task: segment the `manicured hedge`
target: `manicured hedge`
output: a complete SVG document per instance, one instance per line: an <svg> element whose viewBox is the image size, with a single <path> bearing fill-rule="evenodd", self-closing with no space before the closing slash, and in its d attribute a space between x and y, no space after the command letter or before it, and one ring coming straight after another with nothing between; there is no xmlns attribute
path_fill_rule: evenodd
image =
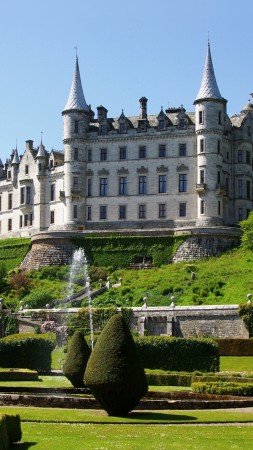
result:
<svg viewBox="0 0 253 450"><path fill-rule="evenodd" d="M20 416L18 415L7 415L3 414L5 415L0 415L0 449L3 450L9 450L11 444L15 443L20 441L22 436L21 427Z"/></svg>
<svg viewBox="0 0 253 450"><path fill-rule="evenodd" d="M24 369L1 369L0 367L0 381L37 381L38 379L38 372L34 370Z"/></svg>
<svg viewBox="0 0 253 450"><path fill-rule="evenodd" d="M115 235L116 234L106 237L84 236L86 237L74 237L70 239L76 246L85 248L85 253L90 263L96 266L106 267L111 266L115 268L126 267L138 257L149 257L152 259L152 263L156 266L167 263L171 260L179 246L186 240L187 236L129 236Z"/></svg>
<svg viewBox="0 0 253 450"><path fill-rule="evenodd" d="M199 382L197 383L192 383L192 388L193 392L198 393L206 393L211 394L228 395L249 396L253 396L253 383L247 383L213 382L209 382L203 383Z"/></svg>
<svg viewBox="0 0 253 450"><path fill-rule="evenodd" d="M241 339L237 338L233 339L227 338L223 338L225 339L217 339L217 341L219 348L219 352L220 356L253 356L253 339Z"/></svg>
<svg viewBox="0 0 253 450"><path fill-rule="evenodd" d="M4 261L7 271L12 269L22 262L22 261L28 252L30 247L31 240L27 238L9 238L11 239L0 240L0 263Z"/></svg>
<svg viewBox="0 0 253 450"><path fill-rule="evenodd" d="M253 382L253 376L248 378L231 376L227 375L213 374L208 374L198 375L194 373L186 373L182 372L178 373L173 373L162 371L157 370L153 371L148 369L145 370L147 380L149 385L156 386L191 386L193 382L234 382L238 383L240 382L249 383Z"/></svg>
<svg viewBox="0 0 253 450"><path fill-rule="evenodd" d="M0 367L11 368L26 368L38 371L39 372L49 372L51 369L51 353L56 344L54 333L48 333L46 334L41 334L37 335L33 334L17 334L8 336L4 338L0 339Z"/></svg>
<svg viewBox="0 0 253 450"><path fill-rule="evenodd" d="M218 345L213 339L190 339L170 337L150 336L146 337L136 337L135 341L143 366L150 369L159 369L171 371L180 371L193 372L197 370L204 372L214 372L219 370L219 356Z"/></svg>

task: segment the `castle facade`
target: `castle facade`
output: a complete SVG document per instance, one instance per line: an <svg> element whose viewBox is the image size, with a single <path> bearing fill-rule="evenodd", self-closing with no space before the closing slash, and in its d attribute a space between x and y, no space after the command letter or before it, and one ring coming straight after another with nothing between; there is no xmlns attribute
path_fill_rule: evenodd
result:
<svg viewBox="0 0 253 450"><path fill-rule="evenodd" d="M38 148L34 148L33 141L28 140L23 155L19 156L16 148L5 165L0 162L0 237L29 237L38 232L63 231L84 231L140 229L144 230L165 229L173 230L198 227L234 227L252 211L253 104L249 102L239 114L229 118L226 111L227 100L221 96L215 77L209 43L200 89L194 102L195 110L188 113L183 106L158 111L155 115L149 115L147 98L141 96L139 116L127 117L123 111L118 118L109 118L105 106L97 107L97 117L86 102L83 91L77 58L69 97L63 112L64 150L47 152L42 142Z"/></svg>

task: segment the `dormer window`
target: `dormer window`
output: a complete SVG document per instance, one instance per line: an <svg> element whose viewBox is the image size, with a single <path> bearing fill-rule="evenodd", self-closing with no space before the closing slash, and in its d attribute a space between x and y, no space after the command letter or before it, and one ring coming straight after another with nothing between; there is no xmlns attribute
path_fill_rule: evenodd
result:
<svg viewBox="0 0 253 450"><path fill-rule="evenodd" d="M104 135L107 134L107 125L105 124L101 124L100 127L100 134Z"/></svg>
<svg viewBox="0 0 253 450"><path fill-rule="evenodd" d="M123 122L121 123L120 124L120 133L125 133L126 131L126 124L127 123Z"/></svg>
<svg viewBox="0 0 253 450"><path fill-rule="evenodd" d="M159 130L164 130L165 126L165 122L164 119L160 119L159 122Z"/></svg>
<svg viewBox="0 0 253 450"><path fill-rule="evenodd" d="M179 121L179 128L185 128L186 123L184 118L180 118Z"/></svg>

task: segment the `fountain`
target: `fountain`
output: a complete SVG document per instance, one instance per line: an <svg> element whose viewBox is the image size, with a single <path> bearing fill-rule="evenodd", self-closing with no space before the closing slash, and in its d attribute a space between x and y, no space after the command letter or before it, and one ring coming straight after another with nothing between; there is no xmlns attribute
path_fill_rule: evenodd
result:
<svg viewBox="0 0 253 450"><path fill-rule="evenodd" d="M91 287L90 282L90 278L88 275L88 262L83 248L79 248L74 251L72 258L69 280L68 298L70 299L74 292L74 286L77 276L81 276L82 279L85 283L87 290L88 303L89 315L90 328L91 344L91 348L93 351L94 343L93 318L92 310Z"/></svg>

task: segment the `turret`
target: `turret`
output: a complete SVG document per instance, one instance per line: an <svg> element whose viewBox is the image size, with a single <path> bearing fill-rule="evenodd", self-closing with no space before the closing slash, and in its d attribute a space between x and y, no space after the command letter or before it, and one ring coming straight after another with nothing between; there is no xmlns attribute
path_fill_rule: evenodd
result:
<svg viewBox="0 0 253 450"><path fill-rule="evenodd" d="M38 148L38 151L36 156L37 168L37 176L40 176L45 175L46 161L46 155L44 145L42 144L42 140L41 138L41 142Z"/></svg>
<svg viewBox="0 0 253 450"><path fill-rule="evenodd" d="M13 157L11 162L12 170L12 181L14 185L17 181L17 176L19 164L19 158L17 148L16 148L13 153Z"/></svg>
<svg viewBox="0 0 253 450"><path fill-rule="evenodd" d="M89 122L91 118L91 108L87 104L84 96L79 69L78 59L76 56L76 61L74 75L68 100L62 113L63 117L64 135L63 141L64 145L64 163L65 185L65 206L66 228L75 229L80 220L79 213L83 205L81 205L82 193L85 187L85 180L77 175L77 172L85 173L85 144L86 134L89 128Z"/></svg>
<svg viewBox="0 0 253 450"><path fill-rule="evenodd" d="M226 101L221 95L217 84L212 61L209 41L208 46L206 60L201 85L196 99L194 103L196 108L196 125L195 129L197 138L197 172L196 189L198 193L198 199L197 226L214 226L223 224L223 196L226 192L222 187L224 182L223 177L222 141L224 130L224 121L226 114Z"/></svg>

